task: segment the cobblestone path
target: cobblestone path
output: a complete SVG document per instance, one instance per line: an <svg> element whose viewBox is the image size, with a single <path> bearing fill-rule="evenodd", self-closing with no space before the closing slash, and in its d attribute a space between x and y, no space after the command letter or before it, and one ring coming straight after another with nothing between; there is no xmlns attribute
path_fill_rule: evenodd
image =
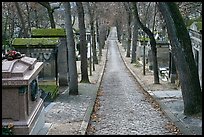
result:
<svg viewBox="0 0 204 137"><path fill-rule="evenodd" d="M107 62L105 72L102 80L100 92L101 95L98 98L100 106L96 113L99 120L90 120L90 126L92 130L88 130L87 133L89 135L95 134L94 135L173 135L166 127L168 122L169 122L168 118L164 116L161 112L152 107L150 103L146 100L144 95L134 79L125 67L120 55L117 45L116 38L117 37L116 28L112 28L109 37L107 41L108 51Z"/></svg>

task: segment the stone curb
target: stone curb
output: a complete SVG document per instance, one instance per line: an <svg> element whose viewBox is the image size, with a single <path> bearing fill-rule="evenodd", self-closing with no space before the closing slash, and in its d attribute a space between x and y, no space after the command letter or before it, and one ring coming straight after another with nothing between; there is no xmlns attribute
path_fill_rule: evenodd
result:
<svg viewBox="0 0 204 137"><path fill-rule="evenodd" d="M157 100L155 95L150 91L147 91L149 90L145 88L145 84L141 81L139 77L136 75L135 74L127 64L121 53L119 46L119 44L117 44L119 51L121 57L126 67L130 72L136 80L140 87L147 93L148 93L148 95L152 96L155 101L159 104L162 109L162 110L168 117L171 121L175 123L175 125L179 128L183 135L194 135L194 134L190 129L186 127L184 123L181 121L175 116L174 115L171 111L169 111L167 106L158 100Z"/></svg>
<svg viewBox="0 0 204 137"><path fill-rule="evenodd" d="M107 47L106 51L105 60L102 70L102 72L100 74L99 78L96 84L98 86L96 86L97 88L95 89L96 91L94 95L92 97L93 100L91 102L86 111L84 118L80 127L79 132L81 135L85 135L86 133L86 132L89 122L93 109L97 95L98 91L100 87L103 76L104 73L107 60L107 58L108 48L106 44L106 49Z"/></svg>

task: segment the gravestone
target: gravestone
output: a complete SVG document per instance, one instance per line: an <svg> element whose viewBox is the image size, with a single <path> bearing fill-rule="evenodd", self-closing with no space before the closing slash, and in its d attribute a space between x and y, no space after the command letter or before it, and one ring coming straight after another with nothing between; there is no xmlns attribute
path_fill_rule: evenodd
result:
<svg viewBox="0 0 204 137"><path fill-rule="evenodd" d="M157 57L158 67L161 68L168 68L169 66L169 43L165 42L164 42L160 41L162 42L157 42Z"/></svg>
<svg viewBox="0 0 204 137"><path fill-rule="evenodd" d="M2 60L2 125L5 126L11 123L14 125L14 135L22 135L37 134L43 127L45 123L44 116L44 110L43 99L39 98L41 94L38 88L38 76L43 67L43 62L37 62L37 59L24 56L24 57L18 59L8 60L6 59Z"/></svg>
<svg viewBox="0 0 204 137"><path fill-rule="evenodd" d="M57 67L57 48L59 43L59 39L57 38L16 38L12 41L12 45L14 48L22 53L27 54L25 55L33 58L37 58L38 61L43 62L44 66L42 70L39 75L39 79L46 80L56 80L56 84L58 82Z"/></svg>
<svg viewBox="0 0 204 137"><path fill-rule="evenodd" d="M157 52L157 56L158 68L168 68L169 66L169 43L160 41L157 41L156 48ZM152 70L153 66L152 55L151 46L148 51L148 62L150 70Z"/></svg>
<svg viewBox="0 0 204 137"><path fill-rule="evenodd" d="M33 29L31 32L31 37L34 38L59 38L59 44L57 51L58 49L57 62L58 62L57 66L59 78L59 86L68 86L69 76L68 73L68 52L67 47L66 34L65 29L59 28L54 28L56 29L50 28L52 29L46 29L42 28L40 29Z"/></svg>

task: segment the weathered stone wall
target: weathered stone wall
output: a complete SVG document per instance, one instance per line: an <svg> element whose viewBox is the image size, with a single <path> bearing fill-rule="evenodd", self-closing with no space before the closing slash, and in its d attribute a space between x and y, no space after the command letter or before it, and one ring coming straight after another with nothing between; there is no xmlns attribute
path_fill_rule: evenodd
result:
<svg viewBox="0 0 204 137"><path fill-rule="evenodd" d="M158 66L160 68L165 68L169 67L169 47L167 46L160 46L162 47L158 46L157 48L157 52Z"/></svg>
<svg viewBox="0 0 204 137"><path fill-rule="evenodd" d="M43 62L44 62L43 64L43 68L41 72L39 74L39 78L41 79L48 80L46 79L51 80L55 80L56 75L55 68L56 70L55 57L55 53L54 49L48 49L32 48L16 48L16 50L23 54L24 54L29 57L36 58L37 58L38 61Z"/></svg>
<svg viewBox="0 0 204 137"><path fill-rule="evenodd" d="M66 38L60 38L60 43L58 47L58 58L57 60L58 64L59 80L59 85L62 86L68 86L68 60L67 45Z"/></svg>
<svg viewBox="0 0 204 137"><path fill-rule="evenodd" d="M164 68L169 67L169 49L168 45L164 45L158 46L157 44L157 55L158 67L161 68L166 67ZM145 63L148 63L149 66L152 66L151 48L149 44L148 46L145 47L145 57L148 62ZM137 51L136 50L137 60L139 57L139 60L142 60L143 56L144 47L140 44L138 44Z"/></svg>

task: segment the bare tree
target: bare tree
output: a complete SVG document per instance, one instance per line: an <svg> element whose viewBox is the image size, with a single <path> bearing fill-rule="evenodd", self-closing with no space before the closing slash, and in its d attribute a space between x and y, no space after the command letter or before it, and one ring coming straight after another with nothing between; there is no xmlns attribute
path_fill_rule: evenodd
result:
<svg viewBox="0 0 204 137"><path fill-rule="evenodd" d="M15 12L16 14L16 9L14 8L14 4L10 2L11 3L7 2L5 2L2 4L6 7L4 8L2 8L2 27L4 24L5 30L4 28L5 32L5 35L1 35L3 36L7 36L3 39L3 41L5 40L9 41L8 40L14 36L15 22L16 15ZM7 17L5 18L8 18L8 22L5 24L4 23L3 17L6 15Z"/></svg>
<svg viewBox="0 0 204 137"><path fill-rule="evenodd" d="M129 2L123 2L127 13L127 17L128 23L127 27L128 27L127 31L128 35L127 38L128 36L127 45L127 50L126 57L130 57L130 53L131 43L131 24L132 18L131 20L132 16L131 18L132 13L131 15L131 10Z"/></svg>
<svg viewBox="0 0 204 137"><path fill-rule="evenodd" d="M84 9L82 3L83 2L76 2L77 9L78 13L79 26L80 34L80 45L81 61L81 82L89 83L88 70L87 55L87 49L86 36L86 32L84 20Z"/></svg>
<svg viewBox="0 0 204 137"><path fill-rule="evenodd" d="M6 8L10 5L8 5L4 2L3 4L2 2L2 9L6 10L2 12L2 43L3 45L7 43L7 41L6 41L9 36L8 25L9 27L9 18L10 8Z"/></svg>
<svg viewBox="0 0 204 137"><path fill-rule="evenodd" d="M96 11L97 9L97 13L95 13L96 15L96 19L98 23L99 39L99 48L102 47L100 48L104 49L105 43L107 36L108 32L108 28L111 21L112 23L113 18L111 18L109 13L112 9L108 7L112 5L112 3L102 2L97 2L95 3L97 8Z"/></svg>
<svg viewBox="0 0 204 137"><path fill-rule="evenodd" d="M60 7L52 8L51 7L51 6L49 2L37 2L46 8L48 12L49 17L51 25L51 28L55 28L56 27L54 19L53 13L55 9L56 9Z"/></svg>
<svg viewBox="0 0 204 137"><path fill-rule="evenodd" d="M28 37L28 33L26 29L25 22L24 18L23 17L22 12L19 6L19 3L18 2L14 2L15 6L16 7L19 18L20 21L22 26L21 25L21 29L22 35L21 33L20 37Z"/></svg>
<svg viewBox="0 0 204 137"><path fill-rule="evenodd" d="M98 64L98 60L96 52L96 42L95 29L94 24L95 20L94 15L94 9L96 9L96 5L93 1L90 6L90 2L86 2L87 7L88 9L89 19L90 23L89 21L91 28L92 43L91 41L92 48L93 58L93 71L95 71L95 66L94 64Z"/></svg>
<svg viewBox="0 0 204 137"><path fill-rule="evenodd" d="M134 26L133 31L132 46L132 50L131 54L132 52L131 56L132 54L131 59L131 63L136 63L136 51L137 47L138 33L138 23L136 15L138 13L134 13L137 11L135 9L134 11L135 5L134 4L136 3L132 2L131 5L133 10L132 10L134 18L133 17Z"/></svg>
<svg viewBox="0 0 204 137"><path fill-rule="evenodd" d="M100 39L99 26L99 20L97 16L96 21L96 28L97 40L99 47L99 55L98 53L99 57L99 61L100 59L100 58L102 55L102 45L100 43Z"/></svg>
<svg viewBox="0 0 204 137"><path fill-rule="evenodd" d="M31 34L31 22L30 17L31 9L29 8L29 4L30 3L26 2L25 1L27 13L27 18L28 30L28 34Z"/></svg>
<svg viewBox="0 0 204 137"><path fill-rule="evenodd" d="M72 25L71 14L71 10L70 3L68 2L64 2L65 12L65 25L67 40L68 53L68 57L69 61L68 60L69 72L70 79L69 84L69 94L72 95L78 95L78 80L77 76L78 77L77 73L76 60L75 45L73 32Z"/></svg>
<svg viewBox="0 0 204 137"><path fill-rule="evenodd" d="M181 83L181 88L184 104L184 114L189 115L197 114L198 113L202 112L202 93L199 80L198 69L197 69L193 55L191 41L183 19L181 15L177 5L173 2L158 2L158 7L166 23L168 35L169 37L172 49L172 53L175 61L176 67L178 71L179 77L179 79Z"/></svg>
<svg viewBox="0 0 204 137"><path fill-rule="evenodd" d="M151 49L152 53L153 66L154 76L154 83L157 84L159 83L159 77L158 70L157 55L156 45L156 41L154 37L154 35L150 30L149 28L148 28L143 24L142 23L140 20L137 9L136 3L133 3L135 12L135 15L137 19L140 26L145 33L149 36L150 40Z"/></svg>

